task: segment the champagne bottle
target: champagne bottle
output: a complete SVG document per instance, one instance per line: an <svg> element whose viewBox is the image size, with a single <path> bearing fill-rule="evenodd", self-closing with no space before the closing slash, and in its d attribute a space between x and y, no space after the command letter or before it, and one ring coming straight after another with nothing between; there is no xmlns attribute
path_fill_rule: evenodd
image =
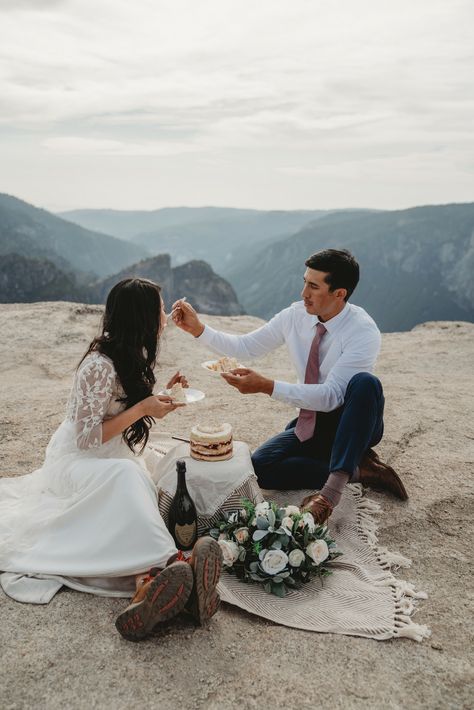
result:
<svg viewBox="0 0 474 710"><path fill-rule="evenodd" d="M182 460L176 461L177 477L177 485L176 492L170 507L169 514L168 527L175 541L177 548L184 551L192 549L197 539L197 514L195 505L187 489L186 482L186 463Z"/></svg>

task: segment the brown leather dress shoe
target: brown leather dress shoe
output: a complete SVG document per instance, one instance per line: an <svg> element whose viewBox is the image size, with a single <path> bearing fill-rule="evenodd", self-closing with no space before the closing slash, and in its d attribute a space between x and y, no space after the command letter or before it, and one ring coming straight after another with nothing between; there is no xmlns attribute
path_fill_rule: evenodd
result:
<svg viewBox="0 0 474 710"><path fill-rule="evenodd" d="M183 610L189 598L193 585L193 574L189 564L178 560L161 571L154 569L143 579L130 604L117 618L115 624L118 631L125 638L132 641L138 641L146 637L158 623L166 621L176 615Z"/></svg>
<svg viewBox="0 0 474 710"><path fill-rule="evenodd" d="M305 497L300 506L302 511L309 512L312 514L316 524L321 525L325 524L333 511L333 507L326 498L325 498L318 493L314 495Z"/></svg>
<svg viewBox="0 0 474 710"><path fill-rule="evenodd" d="M396 497L402 500L408 500L408 495L406 489L400 478L393 468L382 462L374 450L369 449L366 453L362 461L359 466L359 479L361 484L378 491L386 491L391 493Z"/></svg>

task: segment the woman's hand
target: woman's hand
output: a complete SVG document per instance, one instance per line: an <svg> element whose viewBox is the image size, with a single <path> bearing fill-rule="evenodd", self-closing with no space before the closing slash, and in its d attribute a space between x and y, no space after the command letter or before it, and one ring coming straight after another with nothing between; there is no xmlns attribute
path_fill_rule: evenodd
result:
<svg viewBox="0 0 474 710"><path fill-rule="evenodd" d="M185 376L180 374L180 371L177 371L169 381L166 386L166 389L171 389L173 385L180 382L183 388L188 388L189 386L188 382Z"/></svg>
<svg viewBox="0 0 474 710"><path fill-rule="evenodd" d="M111 418L103 421L102 426L102 443L105 443L116 436L123 433L127 428L140 419L145 416L150 416L158 419L162 418L179 407L186 406L185 403L179 403L173 402L169 396L157 395L152 395L134 405Z"/></svg>
<svg viewBox="0 0 474 710"><path fill-rule="evenodd" d="M146 398L140 403L145 416L150 416L159 419L163 418L171 412L180 407L186 406L186 403L175 403L169 396L163 395L153 395Z"/></svg>

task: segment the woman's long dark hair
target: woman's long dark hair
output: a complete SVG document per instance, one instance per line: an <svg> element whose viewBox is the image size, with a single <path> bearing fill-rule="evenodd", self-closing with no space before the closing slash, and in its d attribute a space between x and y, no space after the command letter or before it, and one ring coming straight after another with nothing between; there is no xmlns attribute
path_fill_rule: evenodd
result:
<svg viewBox="0 0 474 710"><path fill-rule="evenodd" d="M162 302L160 286L150 280L138 278L127 278L116 284L110 292L107 298L102 324L102 333L91 342L87 351L81 361L91 352L97 351L107 356L112 360L125 395L124 400L127 409L152 394L153 387L156 381L153 370L156 362L159 340L159 332ZM148 440L150 427L154 421L152 417L145 416L131 425L123 432L122 437L132 451L142 451Z"/></svg>

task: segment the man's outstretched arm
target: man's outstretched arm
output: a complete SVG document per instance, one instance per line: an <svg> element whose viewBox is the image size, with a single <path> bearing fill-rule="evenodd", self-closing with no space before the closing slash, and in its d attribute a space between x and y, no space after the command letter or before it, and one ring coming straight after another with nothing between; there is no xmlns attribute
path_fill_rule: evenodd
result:
<svg viewBox="0 0 474 710"><path fill-rule="evenodd" d="M277 348L285 342L284 333L284 321L287 316L285 310L278 314L261 327L247 334L238 335L221 332L203 324L194 308L186 301L179 300L174 303L172 308L173 320L178 327L194 336L207 347L218 354L232 356L242 360L260 357Z"/></svg>

